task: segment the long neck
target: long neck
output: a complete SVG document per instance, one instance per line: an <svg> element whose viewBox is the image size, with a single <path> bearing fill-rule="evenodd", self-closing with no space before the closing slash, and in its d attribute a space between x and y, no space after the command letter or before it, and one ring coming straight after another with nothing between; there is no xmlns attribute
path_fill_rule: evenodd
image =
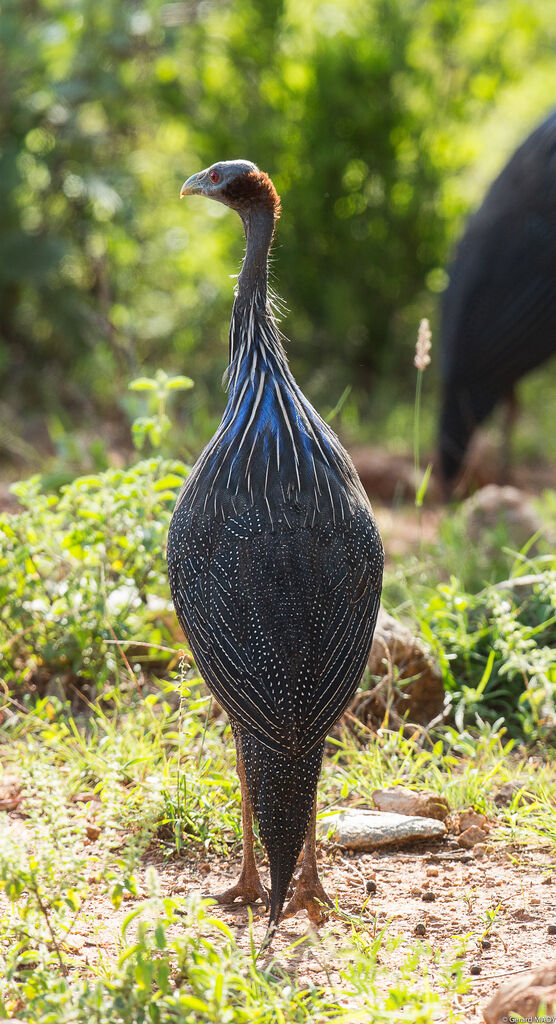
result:
<svg viewBox="0 0 556 1024"><path fill-rule="evenodd" d="M242 268L239 276L231 323L229 360L231 364L237 352L240 336L245 337L249 322L256 314L264 316L267 312L268 270L268 255L274 231L274 215L264 208L256 207L247 210L242 216L246 239L246 252Z"/></svg>
<svg viewBox="0 0 556 1024"><path fill-rule="evenodd" d="M246 252L241 272L238 281L237 298L241 304L248 304L254 294L258 293L266 303L267 285L267 267L268 255L274 232L274 215L266 209L261 207L252 207L242 215L246 239Z"/></svg>
<svg viewBox="0 0 556 1024"><path fill-rule="evenodd" d="M191 501L199 494L203 500L203 511L211 499L214 514L225 505L230 495L235 515L234 498L246 497L252 505L260 489L253 485L264 480L263 497L272 522L272 509L295 496L309 502L311 514L324 501L330 501L332 517L344 517L347 495L333 497L333 487L361 489L352 466L335 435L316 412L299 389L290 371L268 298L267 279L267 260L274 229L274 215L259 207L242 216L247 241L245 258L238 281L230 328L230 363L228 369L228 401L218 430L193 470L190 480Z"/></svg>

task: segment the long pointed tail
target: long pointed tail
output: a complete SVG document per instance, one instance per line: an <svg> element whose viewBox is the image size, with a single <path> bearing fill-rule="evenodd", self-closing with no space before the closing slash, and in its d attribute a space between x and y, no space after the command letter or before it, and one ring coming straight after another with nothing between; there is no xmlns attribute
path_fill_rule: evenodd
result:
<svg viewBox="0 0 556 1024"><path fill-rule="evenodd" d="M269 857L271 881L271 905L268 929L263 948L268 945L277 927L299 854L304 842L316 793L321 766L324 744L320 744L306 755L297 760L277 753L265 747L242 730L241 741L247 781L252 803L259 825L259 832Z"/></svg>

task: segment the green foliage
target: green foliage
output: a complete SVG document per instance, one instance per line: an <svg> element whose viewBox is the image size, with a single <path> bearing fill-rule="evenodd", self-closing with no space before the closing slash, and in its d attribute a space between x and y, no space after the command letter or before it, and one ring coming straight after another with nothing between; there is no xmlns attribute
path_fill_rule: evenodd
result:
<svg viewBox="0 0 556 1024"><path fill-rule="evenodd" d="M399 558L386 572L383 598L387 608L409 617L439 663L450 704L450 721L462 732L468 727L486 723L496 731L502 723L513 737L554 742L556 723L556 660L556 562L552 541L556 519L556 507L553 494L548 492L536 502L536 518L508 519L502 510L498 515L471 524L469 504L448 506L438 524L436 541L419 545L419 557ZM517 550L514 538L538 523L542 526Z"/></svg>
<svg viewBox="0 0 556 1024"><path fill-rule="evenodd" d="M465 593L456 579L438 587L421 612L421 622L424 634L441 660L446 685L452 699L456 724L460 730L477 715L489 723L502 722L514 733L521 733L529 740L553 734L556 726L555 694L556 690L556 569L533 576L533 582L523 587L516 578L501 589L491 585L476 595Z"/></svg>
<svg viewBox="0 0 556 1024"><path fill-rule="evenodd" d="M332 982L324 989L297 978L274 962L264 964L239 950L226 924L214 919L198 899L182 900L160 896L160 881L151 867L143 872L139 859L145 847L136 838L141 817L148 818L150 836L154 822L148 799L160 800L163 781L172 788L180 776L180 742L188 753L188 771L193 772L200 755L216 757L221 765L230 755L230 737L211 725L201 743L204 707L190 698L181 721L184 734L176 735L177 712L171 713L162 690L159 698L135 702L131 713L108 718L99 708L84 732L74 723L28 715L23 736L12 735L20 762L33 765L22 772L26 817L26 837L13 842L9 828L0 830L0 887L4 898L0 906L0 1008L16 1007L30 1022L69 1024L114 1024L116 1020L159 1021L271 1022L341 1020L346 993L354 1007L384 1023L403 1004L404 1018L419 1024L436 1019L435 1012L467 988L458 956L445 963L446 978L451 979L441 996L433 990L426 975L431 952L425 945L409 946L393 971L388 961L401 940L386 927L378 931L368 910L349 922L351 934L344 950L332 936L341 981L338 988ZM119 954L104 955L95 970L86 970L76 953L73 934L92 931L99 895L108 896L116 909L124 897L132 903L122 922ZM210 796L213 811L210 830L215 843L222 826L222 779L207 780L200 780ZM99 772L103 776L95 786L95 802L84 805L73 801ZM100 834L92 852L84 836L92 812ZM362 758L361 752L350 749L339 774L347 775L351 758ZM239 827L239 804L236 784L234 796L235 817ZM380 953L384 954L389 966L380 968Z"/></svg>
<svg viewBox="0 0 556 1024"><path fill-rule="evenodd" d="M65 970L61 948L68 939L81 909L85 889L83 878L87 864L87 854L84 847L85 821L76 821L76 815L68 815L66 807L66 792L58 772L50 766L36 773L32 767L27 777L32 793L26 807L27 834L34 833L35 839L33 846L18 838L17 842L10 840L8 828L0 849L0 888L9 900L11 913L2 922L2 930L7 949L1 972L9 985L17 976L22 981L39 966L45 972L55 964Z"/></svg>
<svg viewBox="0 0 556 1024"><path fill-rule="evenodd" d="M430 311L445 280L442 268L457 225L519 138L543 114L554 87L554 21L548 0L422 3L412 0L294 4L289 0L181 7L154 0L140 8L131 0L37 0L7 4L1 20L3 125L0 209L0 368L9 368L9 400L28 410L63 405L75 418L97 406L112 410L123 381L147 363L180 369L186 361L200 388L192 408L199 419L209 394L211 407L221 374L230 301L229 275L237 266L243 248L239 223L224 209L193 201L180 208L176 197L186 174L222 156L246 155L271 172L283 196L285 212L274 253L279 286L292 310L287 330L295 337L296 368L315 396L351 381L360 397L378 371L409 366L406 352L419 316Z"/></svg>
<svg viewBox="0 0 556 1024"><path fill-rule="evenodd" d="M181 375L169 377L162 369L158 369L154 378L140 377L130 382L129 389L136 392L146 392L150 416L135 418L132 427L132 433L135 446L140 451L143 447L147 439L150 443L153 449L159 451L163 447L172 425L166 411L168 400L172 392L188 390L193 387L193 381L189 378Z"/></svg>
<svg viewBox="0 0 556 1024"><path fill-rule="evenodd" d="M57 676L64 691L76 683L94 693L118 676L120 661L116 648L106 641L136 637L156 645L168 639L163 617L169 601L164 555L167 529L178 489L188 471L184 464L153 457L127 469L112 469L98 475L82 477L62 489L61 496L42 493L40 476L13 486L24 511L4 517L0 524L0 671L9 685L24 689L40 689L41 682Z"/></svg>

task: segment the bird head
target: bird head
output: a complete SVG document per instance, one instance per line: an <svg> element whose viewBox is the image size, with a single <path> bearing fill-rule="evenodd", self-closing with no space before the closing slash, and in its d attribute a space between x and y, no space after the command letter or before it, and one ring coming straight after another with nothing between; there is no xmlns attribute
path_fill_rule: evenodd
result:
<svg viewBox="0 0 556 1024"><path fill-rule="evenodd" d="M273 183L267 174L259 170L253 163L243 160L230 160L216 163L204 170L189 177L181 188L180 198L190 195L199 195L216 200L235 210L242 216L256 207L273 214L275 220L280 216L280 200Z"/></svg>

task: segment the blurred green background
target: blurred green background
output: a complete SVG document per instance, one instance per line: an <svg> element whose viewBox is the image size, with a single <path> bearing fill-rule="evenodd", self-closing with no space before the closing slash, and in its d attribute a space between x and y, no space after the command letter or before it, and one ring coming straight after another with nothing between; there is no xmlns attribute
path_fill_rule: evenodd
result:
<svg viewBox="0 0 556 1024"><path fill-rule="evenodd" d="M350 439L388 439L389 446L411 447L410 413L414 384L412 354L419 317L430 316L434 331L448 256L468 214L517 144L550 109L556 95L556 22L552 0L333 0L329 2L181 0L7 0L0 13L0 455L32 462L32 450L70 448L81 430L87 435L86 450L67 457L103 462L107 445L125 445L140 398L126 391L129 379L160 367L192 376L197 386L183 400L182 429L174 434L175 454L194 454L210 433L223 406L221 384L233 287L243 250L242 226L226 208L196 200L179 205L179 189L186 176L218 159L247 157L269 172L283 198L283 211L273 255L274 284L289 310L282 326L292 340L288 353L301 385L325 414L351 385L339 426ZM547 366L528 385L540 420L555 368ZM434 361L423 429L430 444L434 436ZM546 432L537 420L537 449Z"/></svg>

